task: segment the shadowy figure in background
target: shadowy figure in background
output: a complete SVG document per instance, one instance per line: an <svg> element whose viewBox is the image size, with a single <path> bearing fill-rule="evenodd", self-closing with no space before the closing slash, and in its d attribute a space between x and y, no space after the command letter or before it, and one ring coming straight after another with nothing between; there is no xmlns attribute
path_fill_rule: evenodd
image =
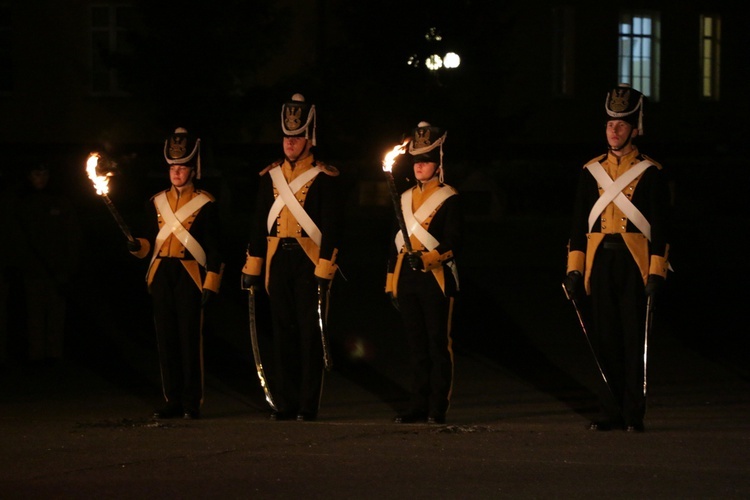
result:
<svg viewBox="0 0 750 500"><path fill-rule="evenodd" d="M609 151L589 161L581 172L575 200L568 252L567 274L563 282L568 296L574 300L588 295L591 310L590 341L601 369L603 381L600 392L600 417L589 424L589 429L602 431L619 428L642 433L646 406L646 361L644 357L646 334L651 325L650 312L664 284L668 269L670 196L666 179L660 164L640 153L633 141L643 133L643 107L645 96L627 84L620 84L608 92L605 103L605 132Z"/></svg>
<svg viewBox="0 0 750 500"><path fill-rule="evenodd" d="M452 187L444 183L443 146L447 132L426 122L420 122L414 132L409 147L416 184L401 195L401 208L409 235L409 242L405 240L401 230L397 232L390 252L385 290L401 313L407 343L412 381L409 409L393 418L395 423L411 423L423 421L434 424L445 423L452 392L454 364L451 333L452 335L454 299L459 289L456 255L460 250L463 227L463 217L458 192ZM407 242L413 252L408 251Z"/></svg>
<svg viewBox="0 0 750 500"><path fill-rule="evenodd" d="M33 165L27 173L25 186L19 194L12 216L13 256L10 261L18 267L24 289L28 359L33 362L42 361L56 362L64 359L64 343L67 302L65 291L78 269L81 244L81 229L77 215L70 200L53 185L54 174L46 163Z"/></svg>
<svg viewBox="0 0 750 500"><path fill-rule="evenodd" d="M202 330L204 310L218 293L223 271L223 267L218 210L213 196L195 186L192 180L201 178L200 139L193 136L184 128L178 128L165 141L164 158L167 163L171 187L153 196L150 205L150 226L146 237L127 244L130 252L140 258L151 257L146 280L152 300L163 391L166 404L154 412L153 417L157 419L181 417L187 419L200 419L204 393L203 344Z"/></svg>

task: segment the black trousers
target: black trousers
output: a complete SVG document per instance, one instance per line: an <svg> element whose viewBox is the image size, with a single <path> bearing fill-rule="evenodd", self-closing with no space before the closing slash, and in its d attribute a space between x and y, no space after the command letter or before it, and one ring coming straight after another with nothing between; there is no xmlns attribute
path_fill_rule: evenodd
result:
<svg viewBox="0 0 750 500"><path fill-rule="evenodd" d="M643 391L644 373L644 349L646 306L643 280L639 269L627 248L617 249L600 248L595 257L591 274L592 335L591 340L620 411L612 405L612 399L604 386L600 395L601 406L605 417L617 421L624 420L624 425L634 425L642 422L645 414L646 399Z"/></svg>
<svg viewBox="0 0 750 500"><path fill-rule="evenodd" d="M317 282L314 275L314 266L300 246L285 248L280 246L272 259L268 285L273 333L274 371L275 385L271 389L278 411L291 414L299 412L317 415L321 399L324 367L322 343L317 310Z"/></svg>
<svg viewBox="0 0 750 500"><path fill-rule="evenodd" d="M425 273L402 269L403 273L399 285L398 300L406 335L412 378L410 411L438 416L446 413L449 407L453 381L454 365L451 337L453 298L445 296L431 273Z"/></svg>
<svg viewBox="0 0 750 500"><path fill-rule="evenodd" d="M178 259L162 259L150 287L153 301L155 326L163 389L167 404L181 406L187 410L199 410L203 400L202 310L201 305L201 292Z"/></svg>

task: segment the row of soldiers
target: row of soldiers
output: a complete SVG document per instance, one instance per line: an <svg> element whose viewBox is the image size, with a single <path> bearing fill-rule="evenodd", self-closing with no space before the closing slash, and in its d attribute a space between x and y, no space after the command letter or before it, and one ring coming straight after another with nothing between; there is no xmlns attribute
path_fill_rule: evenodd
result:
<svg viewBox="0 0 750 500"><path fill-rule="evenodd" d="M563 286L575 305L585 297L591 298L591 329L585 329L602 372L601 416L589 428L604 431L616 427L642 432L645 409L645 305L661 287L668 270L668 197L661 165L641 154L632 141L642 133L643 94L622 83L608 93L605 106L608 151L585 165L581 175L569 245L567 274ZM317 142L316 108L297 93L281 107L283 158L262 169L241 283L243 289L268 293L273 334L273 384L260 377L274 420L314 421L318 416L327 355L326 337L327 297L338 270L342 207L338 206L337 184L338 170L315 157L313 150ZM414 185L400 194L384 289L401 313L412 376L409 405L393 419L397 423L445 423L450 404L454 365L451 336L454 302L459 291L458 266L464 223L458 191L446 183L443 156L446 130L422 121L411 131L407 151L413 165ZM154 418L200 418L203 396L202 332L203 308L218 293L223 274L218 215L213 196L192 183L201 176L200 140L181 127L165 140L164 153L172 186L151 198L151 230L127 245L134 256L150 259L146 281L152 297L165 405L155 411Z"/></svg>

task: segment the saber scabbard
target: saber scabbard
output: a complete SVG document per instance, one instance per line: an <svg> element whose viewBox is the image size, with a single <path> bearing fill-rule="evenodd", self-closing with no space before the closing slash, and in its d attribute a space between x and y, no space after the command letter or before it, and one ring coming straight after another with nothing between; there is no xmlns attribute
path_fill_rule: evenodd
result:
<svg viewBox="0 0 750 500"><path fill-rule="evenodd" d="M589 337L588 331L587 331L580 308L575 297L569 294L563 282L562 287L567 298L572 304L578 319L582 331L586 340L587 344L595 362L601 378L607 388L608 392L612 399L613 404L618 410L621 413L620 405L604 372L599 361L598 357Z"/></svg>
<svg viewBox="0 0 750 500"><path fill-rule="evenodd" d="M319 284L317 289L318 295L318 302L317 307L319 327L321 334L321 339L323 350L323 357L325 370L329 372L332 368L332 362L328 338L327 318L330 295L330 289Z"/></svg>
<svg viewBox="0 0 750 500"><path fill-rule="evenodd" d="M264 393L266 401L273 410L277 412L277 408L275 404L266 380L263 366L261 359L257 331L257 324L256 320L257 316L256 308L255 287L252 286L248 288L249 324L252 349L257 375Z"/></svg>
<svg viewBox="0 0 750 500"><path fill-rule="evenodd" d="M646 310L646 316L644 336L643 365L643 393L644 399L647 395L647 365L648 343L648 337L653 321L653 300L651 296L647 297Z"/></svg>

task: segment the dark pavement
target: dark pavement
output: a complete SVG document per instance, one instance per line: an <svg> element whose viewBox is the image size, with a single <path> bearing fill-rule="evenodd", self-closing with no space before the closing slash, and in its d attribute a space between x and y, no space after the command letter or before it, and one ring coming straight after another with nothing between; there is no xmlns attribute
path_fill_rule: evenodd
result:
<svg viewBox="0 0 750 500"><path fill-rule="evenodd" d="M245 297L236 287L239 262L229 262L221 299L208 313L205 336L206 394L202 420L153 421L148 417L159 402L159 385L148 299L142 287L145 269L126 254L121 235L97 233L110 252L94 252L91 271L72 296L66 361L58 365L33 366L18 359L2 369L0 416L0 498L749 498L750 490L750 400L746 326L740 320L741 296L711 286L711 277L696 272L702 249L677 261L649 343L649 398L645 433L591 432L585 428L596 407L593 392L598 375L573 311L559 287L564 268L565 218L527 217L472 221L472 229L490 227L497 241L488 241L487 231L469 231L455 335L456 364L454 393L447 425L394 425L390 420L403 403L408 377L397 315L383 295L387 217L368 217L368 227L349 227L350 254L341 258L347 280L336 283L331 314L335 369L327 377L318 422L271 422L254 370L248 336ZM261 342L268 342L264 322ZM733 267L726 259L719 266Z"/></svg>

